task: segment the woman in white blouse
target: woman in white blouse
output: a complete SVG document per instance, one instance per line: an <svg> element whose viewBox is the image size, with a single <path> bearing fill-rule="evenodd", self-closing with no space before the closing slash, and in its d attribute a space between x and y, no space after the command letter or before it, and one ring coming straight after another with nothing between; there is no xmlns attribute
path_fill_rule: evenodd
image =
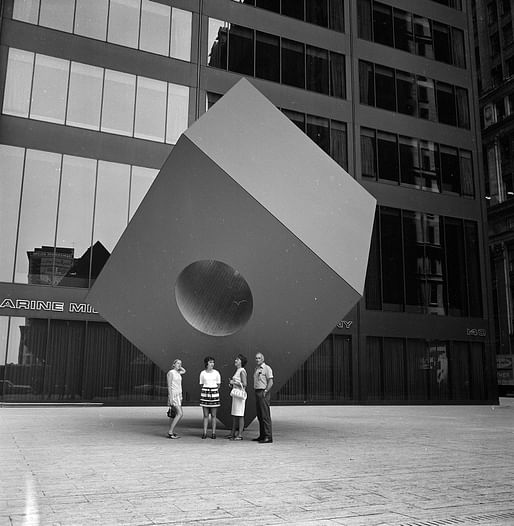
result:
<svg viewBox="0 0 514 526"><path fill-rule="evenodd" d="M214 367L215 361L213 357L207 356L204 360L205 368L200 374L199 382L202 387L200 399L200 405L203 410L203 432L202 439L207 438L207 432L209 417L211 414L211 427L212 431L211 438L216 439L216 419L217 409L220 405L219 389L221 382L221 375Z"/></svg>
<svg viewBox="0 0 514 526"><path fill-rule="evenodd" d="M176 426L182 417L183 416L182 403L182 376L187 371L182 367L182 363L180 359L175 359L173 363L172 368L167 374L168 396L168 406L172 406L175 408L176 414L171 420L168 436L171 439L176 439L180 438L174 431Z"/></svg>

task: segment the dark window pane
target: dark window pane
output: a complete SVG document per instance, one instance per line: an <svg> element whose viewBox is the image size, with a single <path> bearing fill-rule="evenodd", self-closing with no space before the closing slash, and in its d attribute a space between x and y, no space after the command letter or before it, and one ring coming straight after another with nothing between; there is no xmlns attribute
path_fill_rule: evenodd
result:
<svg viewBox="0 0 514 526"><path fill-rule="evenodd" d="M305 63L304 48L303 44L293 41L285 39L282 39L282 83L285 84L302 88L305 88Z"/></svg>
<svg viewBox="0 0 514 526"><path fill-rule="evenodd" d="M396 135L379 131L377 134L377 149L378 153L377 157L378 161L378 174L380 179L388 180L398 182L399 178L398 151Z"/></svg>
<svg viewBox="0 0 514 526"><path fill-rule="evenodd" d="M376 162L376 142L375 131L371 129L361 128L361 175L364 177L369 177L376 179L377 175Z"/></svg>
<svg viewBox="0 0 514 526"><path fill-rule="evenodd" d="M472 197L475 195L474 191L473 170L472 155L470 151L460 151L461 182L462 195Z"/></svg>
<svg viewBox="0 0 514 526"><path fill-rule="evenodd" d="M417 105L416 96L416 85L414 75L401 71L396 71L396 84L397 90L398 112L409 115L416 115L416 109Z"/></svg>
<svg viewBox="0 0 514 526"><path fill-rule="evenodd" d="M331 121L330 130L330 155L336 162L346 170L348 167L347 144L347 137L346 124L338 121Z"/></svg>
<svg viewBox="0 0 514 526"><path fill-rule="evenodd" d="M320 93L329 94L328 60L328 51L318 48L310 46L307 46L306 51L306 72L307 90L314 91Z"/></svg>
<svg viewBox="0 0 514 526"><path fill-rule="evenodd" d="M420 166L419 163L419 159L418 140L407 137L400 137L399 143L400 155L400 163L401 183L411 185L418 187L421 187L421 183L419 171Z"/></svg>
<svg viewBox="0 0 514 526"><path fill-rule="evenodd" d="M457 120L455 101L453 86L438 81L436 85L437 107L438 118L439 122L455 126L457 124Z"/></svg>
<svg viewBox="0 0 514 526"><path fill-rule="evenodd" d="M297 19L304 20L305 13L304 12L304 0L282 0L282 13L283 15L292 17Z"/></svg>
<svg viewBox="0 0 514 526"><path fill-rule="evenodd" d="M393 33L392 10L390 6L374 2L373 7L373 23L374 41L389 46L393 46Z"/></svg>
<svg viewBox="0 0 514 526"><path fill-rule="evenodd" d="M396 9L394 11L394 46L399 49L409 52L414 52L414 40L413 31L412 16L410 13Z"/></svg>
<svg viewBox="0 0 514 526"><path fill-rule="evenodd" d="M468 98L468 93L466 89L457 87L455 89L457 108L457 122L459 127L470 129L469 107Z"/></svg>
<svg viewBox="0 0 514 526"><path fill-rule="evenodd" d="M329 134L328 119L307 115L306 122L306 132L309 137L322 149L327 153L331 152L330 151L330 143Z"/></svg>
<svg viewBox="0 0 514 526"><path fill-rule="evenodd" d="M279 82L280 80L280 42L279 37L265 33L257 32L256 35L256 76L268 80Z"/></svg>
<svg viewBox="0 0 514 526"><path fill-rule="evenodd" d="M380 252L379 231L378 227L379 221L378 211L375 215L369 255L365 286L365 292L366 308L369 309L378 310L382 308L381 293L380 257Z"/></svg>
<svg viewBox="0 0 514 526"><path fill-rule="evenodd" d="M480 267L480 251L477 222L465 221L466 263L467 261L467 282L469 285L469 316L482 317L483 313L482 302L482 293Z"/></svg>
<svg viewBox="0 0 514 526"><path fill-rule="evenodd" d="M441 145L440 147L441 171L442 187L443 191L456 193L460 194L460 171L458 154L457 149Z"/></svg>
<svg viewBox="0 0 514 526"><path fill-rule="evenodd" d="M386 109L392 111L396 111L396 101L395 88L394 69L376 65L375 68L376 96L376 107Z"/></svg>
<svg viewBox="0 0 514 526"><path fill-rule="evenodd" d="M330 95L335 97L342 98L346 98L346 86L345 63L345 56L331 51L329 56L330 62Z"/></svg>
<svg viewBox="0 0 514 526"><path fill-rule="evenodd" d="M417 84L418 88L417 92L418 96L418 116L421 118L432 121L437 121L437 116L435 100L435 96L434 81L424 77L417 77Z"/></svg>
<svg viewBox="0 0 514 526"><path fill-rule="evenodd" d="M253 29L246 28L238 25L232 24L229 33L229 55L228 70L234 72L252 76L254 75L254 33Z"/></svg>
<svg viewBox="0 0 514 526"><path fill-rule="evenodd" d="M374 72L373 65L374 64L362 61L359 61L359 79L360 99L360 103L375 106L374 76Z"/></svg>
<svg viewBox="0 0 514 526"><path fill-rule="evenodd" d="M302 113L284 109L283 112L290 120L304 132L305 132L305 114Z"/></svg>
<svg viewBox="0 0 514 526"><path fill-rule="evenodd" d="M357 8L358 24L358 37L364 39L372 41L372 23L371 4L371 0L358 0Z"/></svg>
<svg viewBox="0 0 514 526"><path fill-rule="evenodd" d="M329 26L328 25L328 9L327 0L315 0L317 1L308 0L306 3L306 21L310 23L325 27Z"/></svg>
<svg viewBox="0 0 514 526"><path fill-rule="evenodd" d="M344 0L329 0L329 28L340 32L344 32ZM303 3L303 0L302 0L298 3Z"/></svg>
<svg viewBox="0 0 514 526"><path fill-rule="evenodd" d="M467 298L466 275L464 270L466 267L466 261L464 247L464 235L462 221L457 219L449 218L445 218L445 231L446 275L448 310L448 315L459 316L463 316L467 314Z"/></svg>
<svg viewBox="0 0 514 526"><path fill-rule="evenodd" d="M433 53L432 38L431 23L429 19L422 17L414 16L414 25L415 41L416 53L421 56L424 56L428 58L434 58Z"/></svg>
<svg viewBox="0 0 514 526"><path fill-rule="evenodd" d="M459 67L465 68L466 66L465 54L464 33L462 30L456 28L452 28L452 39L453 43L452 48L453 60L453 64Z"/></svg>
<svg viewBox="0 0 514 526"><path fill-rule="evenodd" d="M208 65L214 67L223 69L227 69L228 29L227 23L214 19L209 19L208 42Z"/></svg>
<svg viewBox="0 0 514 526"><path fill-rule="evenodd" d="M280 0L256 0L256 7L257 7L278 13L280 12Z"/></svg>
<svg viewBox="0 0 514 526"><path fill-rule="evenodd" d="M211 108L222 96L222 95L215 93L211 92L207 92L207 110Z"/></svg>
<svg viewBox="0 0 514 526"><path fill-rule="evenodd" d="M422 222L423 217L421 213L404 211L403 216L404 257L405 273L405 297L406 309L411 312L422 312L423 308L426 303L424 292L424 279L425 275L424 262L424 244Z"/></svg>
<svg viewBox="0 0 514 526"><path fill-rule="evenodd" d="M390 208L382 207L380 211L380 234L381 245L382 267L383 299L383 308L390 310L401 310L403 303L403 269L402 246L402 234L400 210Z"/></svg>
<svg viewBox="0 0 514 526"><path fill-rule="evenodd" d="M444 62L449 64L452 63L451 48L450 39L450 35L449 26L434 22L433 25L434 54L434 58L439 61Z"/></svg>

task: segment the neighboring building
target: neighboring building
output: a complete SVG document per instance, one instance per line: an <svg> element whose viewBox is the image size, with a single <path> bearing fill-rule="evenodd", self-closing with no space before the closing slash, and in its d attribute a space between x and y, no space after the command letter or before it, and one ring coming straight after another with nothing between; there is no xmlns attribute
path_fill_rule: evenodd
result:
<svg viewBox="0 0 514 526"><path fill-rule="evenodd" d="M498 378L500 392L514 391L514 376L511 362L504 355L512 355L514 351L514 162L514 73L513 2L509 0L472 0L473 28L475 35L475 55L478 73L486 194L485 198L488 206L489 244L491 265L495 335L493 345L499 358Z"/></svg>
<svg viewBox="0 0 514 526"><path fill-rule="evenodd" d="M492 402L497 400L488 280L486 217L474 75L470 8L459 0L410 2L406 0L269 0L200 2L193 0L5 0L0 37L0 99L0 340L5 359L0 375L18 389L4 387L3 400L27 399L92 400L164 403L164 374L97 315L83 299L181 132L243 76L248 77L287 116L377 198L378 204L364 299L340 323L289 382L274 397L281 402L351 403ZM52 247L54 255L46 285L41 285L41 272L34 278L26 256L38 247ZM73 250L73 266L61 271L61 246ZM186 401L196 399L199 393L186 393Z"/></svg>

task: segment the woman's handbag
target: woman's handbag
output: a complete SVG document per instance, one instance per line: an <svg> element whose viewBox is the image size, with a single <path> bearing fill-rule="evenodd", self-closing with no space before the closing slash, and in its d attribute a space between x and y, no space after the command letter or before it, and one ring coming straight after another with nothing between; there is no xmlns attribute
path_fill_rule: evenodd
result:
<svg viewBox="0 0 514 526"><path fill-rule="evenodd" d="M230 396L241 399L245 400L247 398L247 394L244 388L235 387L231 389Z"/></svg>
<svg viewBox="0 0 514 526"><path fill-rule="evenodd" d="M173 406L171 406L168 408L167 415L169 418L173 418L176 416L177 412L175 407Z"/></svg>

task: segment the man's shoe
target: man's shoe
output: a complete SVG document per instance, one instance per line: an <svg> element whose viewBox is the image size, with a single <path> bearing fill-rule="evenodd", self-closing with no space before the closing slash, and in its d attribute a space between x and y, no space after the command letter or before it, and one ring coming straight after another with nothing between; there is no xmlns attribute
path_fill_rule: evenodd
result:
<svg viewBox="0 0 514 526"><path fill-rule="evenodd" d="M252 441L259 442L263 440L263 438L262 437L259 437L251 439Z"/></svg>
<svg viewBox="0 0 514 526"><path fill-rule="evenodd" d="M260 444L273 443L273 440L270 438L265 438L263 439L258 441Z"/></svg>

